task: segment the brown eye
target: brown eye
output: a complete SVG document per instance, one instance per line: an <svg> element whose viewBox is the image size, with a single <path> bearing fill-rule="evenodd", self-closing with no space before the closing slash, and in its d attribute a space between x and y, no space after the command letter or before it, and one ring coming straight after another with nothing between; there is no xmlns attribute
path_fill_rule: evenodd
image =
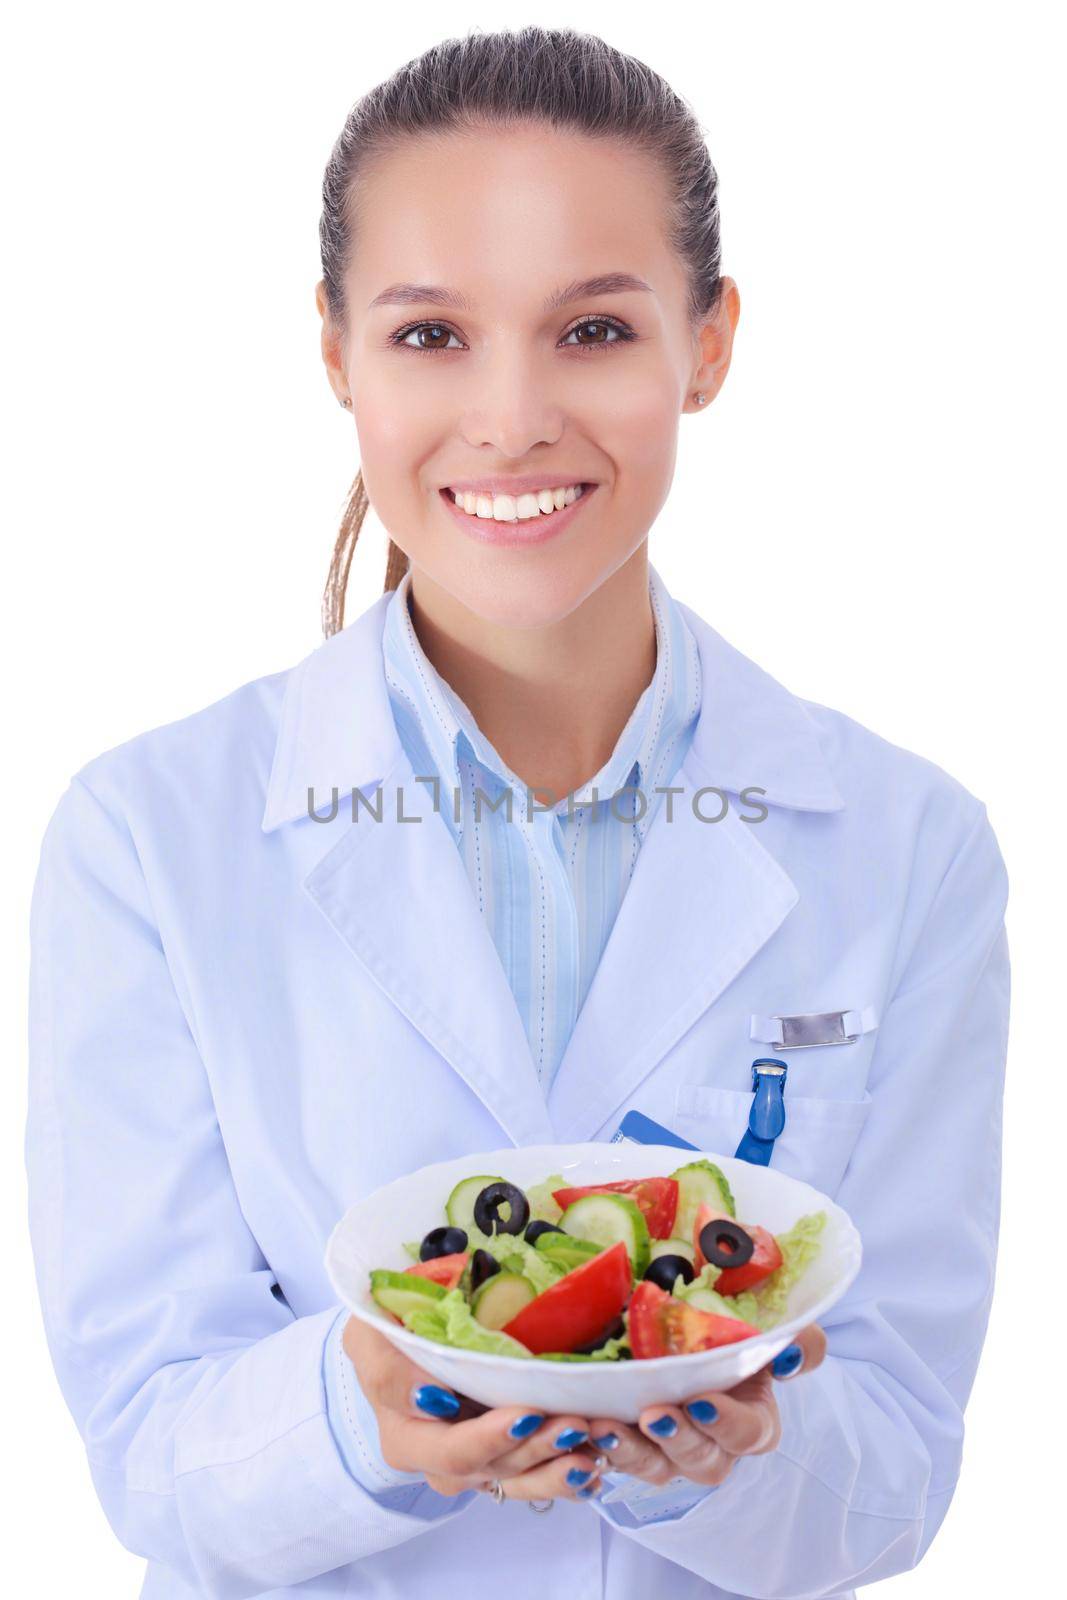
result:
<svg viewBox="0 0 1067 1600"><path fill-rule="evenodd" d="M453 348L462 348L458 339L455 345L450 347L449 341L455 337L453 330L443 324L424 322L401 329L391 334L389 342L394 345L431 353Z"/></svg>
<svg viewBox="0 0 1067 1600"><path fill-rule="evenodd" d="M424 324L415 330L421 348L430 349L444 348L451 336L451 331L438 324Z"/></svg>
<svg viewBox="0 0 1067 1600"><path fill-rule="evenodd" d="M587 318L573 326L564 339L564 344L574 348L589 350L604 348L632 340L635 336L632 330L627 325L610 318Z"/></svg>

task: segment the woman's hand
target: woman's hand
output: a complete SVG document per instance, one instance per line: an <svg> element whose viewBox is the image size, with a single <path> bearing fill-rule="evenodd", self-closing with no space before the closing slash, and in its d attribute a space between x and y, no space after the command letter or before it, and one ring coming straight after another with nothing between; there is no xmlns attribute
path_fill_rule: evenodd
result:
<svg viewBox="0 0 1067 1600"><path fill-rule="evenodd" d="M352 1316L344 1327L343 1346L354 1366L361 1389L376 1414L383 1459L394 1469L423 1475L432 1490L453 1497L469 1489L486 1489L492 1480L500 1480L508 1499L587 1498L600 1486L597 1452L581 1448L589 1438L589 1423L578 1415L546 1416L527 1407L487 1409L447 1389L397 1350L385 1336Z"/></svg>
<svg viewBox="0 0 1067 1600"><path fill-rule="evenodd" d="M804 1328L776 1360L727 1391L711 1391L694 1396L682 1406L660 1405L646 1408L635 1427L600 1418L591 1419L590 1430L594 1446L609 1456L610 1468L659 1485L681 1475L700 1484L719 1486L728 1477L739 1456L769 1452L777 1447L782 1429L773 1389L773 1381L814 1370L823 1360L826 1349L826 1335L816 1323ZM796 1348L802 1353L799 1361L790 1353Z"/></svg>

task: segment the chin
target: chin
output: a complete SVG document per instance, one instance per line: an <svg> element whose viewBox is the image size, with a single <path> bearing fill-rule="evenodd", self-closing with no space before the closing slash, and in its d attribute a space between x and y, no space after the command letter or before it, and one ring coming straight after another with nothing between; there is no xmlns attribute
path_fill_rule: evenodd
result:
<svg viewBox="0 0 1067 1600"><path fill-rule="evenodd" d="M455 598L487 623L519 630L535 630L550 627L566 618L610 575L610 568L600 571L577 571L569 564L562 566L543 563L525 565L508 562L488 571L465 572L444 585Z"/></svg>

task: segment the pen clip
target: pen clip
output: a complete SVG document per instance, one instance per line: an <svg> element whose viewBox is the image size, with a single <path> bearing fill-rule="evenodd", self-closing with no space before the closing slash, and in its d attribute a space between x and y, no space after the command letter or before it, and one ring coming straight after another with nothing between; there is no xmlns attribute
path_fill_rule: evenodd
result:
<svg viewBox="0 0 1067 1600"><path fill-rule="evenodd" d="M785 1125L784 1090L788 1069L788 1064L775 1058L760 1058L753 1062L752 1069L754 1097L749 1116L749 1130L757 1139L773 1140L779 1136Z"/></svg>

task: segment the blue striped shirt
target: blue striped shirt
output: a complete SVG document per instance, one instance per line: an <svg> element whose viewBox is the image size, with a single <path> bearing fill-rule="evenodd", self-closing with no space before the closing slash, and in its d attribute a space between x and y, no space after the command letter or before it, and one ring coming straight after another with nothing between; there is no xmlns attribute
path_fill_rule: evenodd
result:
<svg viewBox="0 0 1067 1600"><path fill-rule="evenodd" d="M410 569L386 607L383 640L385 674L398 733L416 776L431 780L437 809L450 829L514 994L540 1081L547 1093L606 945L644 837L663 796L654 791L671 783L687 752L702 698L697 642L657 573L650 565L649 589L658 652L654 675L638 699L610 757L590 782L552 806L541 806L482 733L468 707L432 666L417 637L409 609Z"/></svg>

